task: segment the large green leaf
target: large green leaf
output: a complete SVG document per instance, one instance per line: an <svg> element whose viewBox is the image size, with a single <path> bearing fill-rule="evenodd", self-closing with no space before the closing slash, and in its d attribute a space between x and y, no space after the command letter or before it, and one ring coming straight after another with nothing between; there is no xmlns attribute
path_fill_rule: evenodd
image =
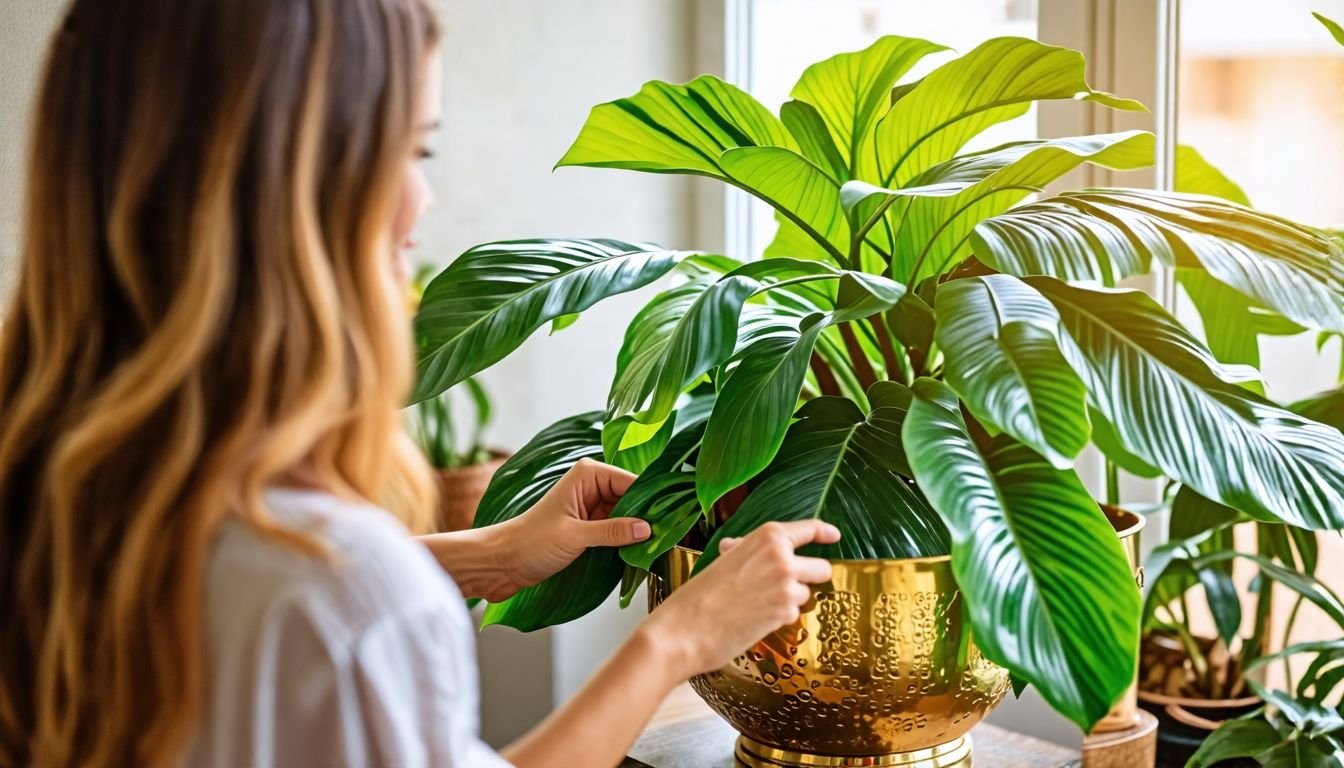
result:
<svg viewBox="0 0 1344 768"><path fill-rule="evenodd" d="M628 326L617 360L617 372L608 398L608 417L612 419L634 413L641 422L655 424L668 417L681 393L709 370L729 357L737 344L739 318L743 305L751 295L761 287L761 282L750 275L733 272L721 277L703 276L669 290L645 306Z"/></svg>
<svg viewBox="0 0 1344 768"><path fill-rule="evenodd" d="M838 185L824 170L793 150L777 147L746 147L726 151L720 161L723 168L736 183L772 205L840 262L849 246L849 227L842 209Z"/></svg>
<svg viewBox="0 0 1344 768"><path fill-rule="evenodd" d="M1092 101L1117 109L1143 109L1141 104L1090 89L1084 78L1085 61L1081 53L1023 38L1003 37L989 40L965 55L935 69L895 103L878 124L875 137L876 163L881 178L864 179L891 188L899 188L938 163L951 159L962 146L989 126L1024 114L1034 100L1073 99Z"/></svg>
<svg viewBox="0 0 1344 768"><path fill-rule="evenodd" d="M628 565L647 570L657 558L678 544L702 515L696 496L694 471L686 465L693 460L704 434L705 428L703 419L675 435L661 454L631 486L612 511L612 517L638 517L651 523L651 535L645 541L623 547L620 552L622 558Z"/></svg>
<svg viewBox="0 0 1344 768"><path fill-rule="evenodd" d="M745 483L768 465L783 441L801 392L816 341L825 324L824 316L814 315L805 320L797 332L789 335L776 335L758 340L745 350L740 361L720 390L714 411L710 416L696 473L696 489L701 506L708 509L724 494Z"/></svg>
<svg viewBox="0 0 1344 768"><path fill-rule="evenodd" d="M1328 330L1344 330L1344 257L1337 242L1324 233L1226 201L1208 197L1143 190L1111 190L1070 193L1025 205L979 223L971 238L976 255L1001 272L1018 275L1050 275L1068 280L1095 280L1109 285L1121 278L1147 271L1153 257L1171 267L1200 269L1255 301L1307 327Z"/></svg>
<svg viewBox="0 0 1344 768"><path fill-rule="evenodd" d="M744 91L707 74L680 86L654 80L644 85L638 94L594 107L575 142L556 165L624 168L637 171L698 174L723 179L727 178L718 161L724 151L735 147L770 146L793 148L797 146L783 123Z"/></svg>
<svg viewBox="0 0 1344 768"><path fill-rule="evenodd" d="M848 169L846 178L859 178L873 171L873 134L877 121L889 108L891 90L901 76L928 54L946 50L944 46L920 39L885 35L863 50L839 54L808 67L792 90L791 97L815 108L829 132L832 143Z"/></svg>
<svg viewBox="0 0 1344 768"><path fill-rule="evenodd" d="M900 281L912 283L942 272L969 254L967 239L977 223L1002 212L1084 163L1124 170L1152 165L1154 154L1153 134L1141 131L1012 143L988 151L960 155L920 174L908 183L914 188L961 184L966 187L952 196L919 196L900 206L892 273Z"/></svg>
<svg viewBox="0 0 1344 768"><path fill-rule="evenodd" d="M617 372L608 399L608 417L614 419L632 412L641 423L655 424L667 417L680 394L704 374L729 360L745 339L787 331L779 322L786 309L772 306L753 316L743 311L750 297L772 290L794 290L799 285L786 285L790 280L837 281L848 278L856 287L858 299L851 305L836 310L836 319L852 319L887 309L900 298L902 287L885 278L840 270L821 262L779 258L747 263L716 279L707 274L661 295L644 308L630 325L617 360Z"/></svg>
<svg viewBox="0 0 1344 768"><path fill-rule="evenodd" d="M562 420L542 430L497 470L479 506L475 524L477 528L495 524L518 516L537 503L575 463L584 458L600 459L602 455L600 422L601 412L589 412ZM604 601L621 579L622 563L615 548L592 548L551 578L520 591L503 602L491 604L486 609L481 625L502 624L524 631L530 631L575 619L591 611Z"/></svg>
<svg viewBox="0 0 1344 768"><path fill-rule="evenodd" d="M995 275L949 281L938 288L936 299L936 342L943 351L946 381L960 394L977 418L988 421L1034 449L1058 468L1068 468L1087 444L1090 430L1086 410L1086 394L1083 384L1059 349L1060 318L1055 308L1036 291L1012 276Z"/></svg>
<svg viewBox="0 0 1344 768"><path fill-rule="evenodd" d="M1007 667L1014 676L1034 684L1055 709L1088 731L1133 682L1137 662L1139 595L1117 535L1073 471L1056 469L1028 448L1003 434L982 451L970 436L955 394L944 383L920 378L903 430L904 442L916 479L952 531L954 573L968 606L976 642L987 657Z"/></svg>
<svg viewBox="0 0 1344 768"><path fill-rule="evenodd" d="M546 322L585 310L602 299L648 285L672 269L684 254L650 245L607 240L542 240L494 242L469 249L428 284L415 319L415 332L418 354L417 381L411 402L426 400L505 357Z"/></svg>
<svg viewBox="0 0 1344 768"><path fill-rule="evenodd" d="M1092 403L1113 426L1124 448L1203 495L1263 520L1285 522L1312 529L1344 527L1344 436L1337 430L1305 419L1238 387L1206 348L1146 294L1136 291L1074 287L1050 278L1036 277L1025 280L1054 304L1073 343L1064 345L1068 356L1087 386Z"/></svg>
<svg viewBox="0 0 1344 768"><path fill-rule="evenodd" d="M898 472L905 464L899 432L909 404L909 390L893 382L879 382L867 393L873 409L866 415L850 400L834 397L816 398L805 403L771 466L758 480L738 511L716 532L697 568L702 568L717 557L718 543L724 536L742 536L765 522L821 518L839 528L843 537L832 545L810 545L800 550L805 554L841 559L876 559L932 556L948 553L947 530L912 481Z"/></svg>

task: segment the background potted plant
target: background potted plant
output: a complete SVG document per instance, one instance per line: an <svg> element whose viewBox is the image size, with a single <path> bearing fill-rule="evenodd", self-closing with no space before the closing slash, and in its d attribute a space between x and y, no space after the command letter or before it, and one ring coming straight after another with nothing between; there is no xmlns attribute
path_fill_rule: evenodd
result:
<svg viewBox="0 0 1344 768"><path fill-rule="evenodd" d="M410 434L434 469L440 492L440 507L435 526L438 531L464 530L472 527L478 506L492 477L508 456L505 452L488 448L483 438L491 419L491 405L488 393L478 380L468 377L453 387L415 403L407 409ZM413 298L418 303L433 267L426 265L419 268L412 282Z"/></svg>
<svg viewBox="0 0 1344 768"><path fill-rule="evenodd" d="M1072 469L1089 442L1120 464L1143 463L1255 518L1316 529L1344 527L1344 435L1257 397L1150 296L1111 285L1158 265L1194 269L1301 324L1344 330L1344 274L1337 245L1315 230L1217 199L1142 190L1090 190L1037 198L1050 182L1085 162L1122 170L1152 163L1153 137L1137 132L1013 143L977 153L960 151L975 135L1045 99L1079 99L1122 110L1143 107L1088 87L1081 53L1018 38L993 39L914 82L898 83L915 63L943 47L913 38L884 37L867 48L809 66L777 117L736 87L706 75L681 86L653 81L633 96L595 107L562 164L708 176L745 190L774 206L781 229L761 260L749 262L609 240L522 240L473 247L429 284L416 321L421 400L502 359L535 330L675 271L685 279L651 299L627 330L606 408L548 426L502 467L481 505L478 526L519 514L578 458L597 455L641 473L614 513L649 519L652 539L621 551L591 551L555 577L487 610L485 620L530 629L572 619L594 608L620 583L626 598L650 568L669 575L684 553L703 545L702 563L715 557L718 540L773 520L822 517L842 529L842 541L816 552L878 571L944 562L937 606L966 625L934 624L924 656L902 662L873 650L882 598L823 588L799 626L782 630L696 688L743 731L752 717L722 684L752 681L798 736L782 749L806 753L819 716L841 724L870 698L864 684L803 698L764 665L795 656L792 642L854 618L852 655L831 660L868 684L878 672L905 676L937 649L958 648L1007 668L1016 687L1034 684L1054 708L1088 730L1135 680L1141 603L1115 530ZM883 733L917 725L917 696L853 727L845 755L891 752ZM1002 694L1007 680L990 665L973 666L986 680L978 710L958 713L963 732ZM931 697L956 684L940 677L929 684ZM956 738L954 731L929 728L929 738Z"/></svg>
<svg viewBox="0 0 1344 768"><path fill-rule="evenodd" d="M1311 601L1344 633L1344 604L1328 586L1316 579L1317 543L1314 532L1261 522L1248 522L1245 516L1182 487L1173 498L1171 542L1155 551L1148 571L1157 577L1145 606L1145 626L1153 629L1145 638L1141 698L1153 709L1167 716L1163 726L1164 759L1171 764L1210 765L1226 760L1265 765L1344 765L1344 721L1340 717L1337 689L1344 672L1333 670L1343 658L1339 639L1289 644L1299 607ZM1183 285L1205 322L1211 347L1223 362L1257 364L1259 335L1299 333L1306 329L1260 306L1201 283L1196 280ZM1176 186L1247 203L1244 192L1187 147L1177 161ZM1344 428L1344 398L1335 390L1289 406L1291 410L1337 428ZM1296 593L1275 653L1272 644L1271 581ZM1244 600L1233 581L1232 564L1238 560L1252 566L1253 610L1248 622L1242 619ZM1200 637L1192 626L1192 606L1204 605L1214 622L1217 637ZM1275 661L1282 661L1284 688L1268 687L1264 671ZM1239 551L1232 527L1253 527L1254 543L1247 551ZM1344 28L1319 14L1314 16L1344 45ZM1302 672L1296 676L1288 661L1299 656L1311 657ZM1337 334L1322 332L1318 347Z"/></svg>

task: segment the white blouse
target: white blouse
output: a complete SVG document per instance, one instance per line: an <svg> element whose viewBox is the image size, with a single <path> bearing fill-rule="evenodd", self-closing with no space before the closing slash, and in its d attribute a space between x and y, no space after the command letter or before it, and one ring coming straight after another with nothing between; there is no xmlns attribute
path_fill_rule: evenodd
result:
<svg viewBox="0 0 1344 768"><path fill-rule="evenodd" d="M324 493L275 489L266 494L270 511L282 524L322 537L333 556L323 561L257 533L239 520L222 524L207 566L205 599L208 629L208 688L204 720L186 764L191 767L264 768L361 766L396 767L494 768L509 765L479 739L478 686L472 625L462 595L426 550L387 512L373 507L348 503Z"/></svg>

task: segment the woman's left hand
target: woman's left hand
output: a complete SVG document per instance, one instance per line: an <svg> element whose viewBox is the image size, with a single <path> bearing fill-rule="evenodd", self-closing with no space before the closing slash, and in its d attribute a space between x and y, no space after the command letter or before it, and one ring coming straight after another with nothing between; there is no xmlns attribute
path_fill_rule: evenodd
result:
<svg viewBox="0 0 1344 768"><path fill-rule="evenodd" d="M518 517L501 524L501 528L507 527L506 564L509 580L516 589L534 585L559 572L590 547L618 547L636 543L648 538L651 532L649 523L637 518L609 518L612 509L634 480L636 475L615 467L586 458L576 463L537 504Z"/></svg>

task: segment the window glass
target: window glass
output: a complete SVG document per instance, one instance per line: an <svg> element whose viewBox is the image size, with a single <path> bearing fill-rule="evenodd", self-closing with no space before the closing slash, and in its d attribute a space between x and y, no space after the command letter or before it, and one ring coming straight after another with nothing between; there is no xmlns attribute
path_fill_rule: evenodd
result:
<svg viewBox="0 0 1344 768"><path fill-rule="evenodd" d="M957 53L964 53L988 38L1009 35L1036 38L1038 29L1036 0L829 0L752 0L749 88L753 95L774 112L787 100L791 89L806 66L839 53L862 49L881 36L890 34L923 38L953 48L953 52L928 57L903 79L911 82ZM970 146L971 150L1036 137L1035 107L1028 114L985 131ZM776 228L771 208L753 200L750 225L750 253L757 256L771 240Z"/></svg>

